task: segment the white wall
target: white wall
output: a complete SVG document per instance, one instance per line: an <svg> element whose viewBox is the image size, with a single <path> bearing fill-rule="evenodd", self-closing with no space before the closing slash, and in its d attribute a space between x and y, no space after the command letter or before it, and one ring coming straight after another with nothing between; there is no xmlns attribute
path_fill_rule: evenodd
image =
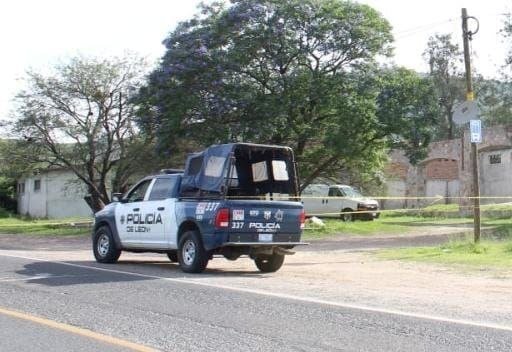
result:
<svg viewBox="0 0 512 352"><path fill-rule="evenodd" d="M29 177L24 179L25 188L25 192L21 193L18 193L18 213L35 217L46 217L46 192L45 183L43 180L44 176L39 176L35 177ZM34 187L35 180L41 180L40 189L35 192Z"/></svg>
<svg viewBox="0 0 512 352"><path fill-rule="evenodd" d="M440 202L441 204L446 203L458 203L459 189L460 184L459 180L427 180L425 188L426 188L425 193L426 197L437 197L435 196L447 197ZM435 200L429 200L429 199L425 202L428 204L433 202ZM450 199L450 197L455 197L455 199ZM439 204L439 202L436 203Z"/></svg>
<svg viewBox="0 0 512 352"><path fill-rule="evenodd" d="M387 196L391 198L396 197L399 199L385 199L381 201L381 207L384 209L400 209L406 207L406 202L404 198L407 194L406 191L407 185L404 180L395 180L391 179L386 181L387 192Z"/></svg>
<svg viewBox="0 0 512 352"><path fill-rule="evenodd" d="M87 192L82 183L80 183L74 174L68 171L62 170L52 170L33 176L27 177L19 182L25 182L25 192L22 194L18 193L18 213L35 217L59 218L70 217L87 217L92 216L92 212L83 198ZM34 191L34 186L35 180L41 180L41 187L39 191Z"/></svg>
<svg viewBox="0 0 512 352"><path fill-rule="evenodd" d="M512 152L510 149L501 149L492 151L480 152L480 192L481 196L512 196L512 162L511 164ZM483 198L481 203L495 203L510 202L510 199L497 199L487 200ZM492 154L494 156L499 155L501 159L501 163L490 164L490 158Z"/></svg>

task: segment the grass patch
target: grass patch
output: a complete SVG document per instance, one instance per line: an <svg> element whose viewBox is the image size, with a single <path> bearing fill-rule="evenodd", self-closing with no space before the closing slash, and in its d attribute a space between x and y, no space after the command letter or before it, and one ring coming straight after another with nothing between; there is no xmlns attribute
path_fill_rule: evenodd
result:
<svg viewBox="0 0 512 352"><path fill-rule="evenodd" d="M381 220L367 221L361 221L345 222L340 219L321 219L325 222L325 227L317 227L308 224L306 229L303 235L303 239L307 240L314 239L323 238L339 234L348 235L368 236L376 234L389 233L394 233L399 234L404 233L408 230L408 226L403 224L389 224Z"/></svg>
<svg viewBox="0 0 512 352"><path fill-rule="evenodd" d="M498 203L496 204L485 204L481 205L481 209L485 211L512 211L512 203Z"/></svg>
<svg viewBox="0 0 512 352"><path fill-rule="evenodd" d="M377 255L379 258L389 260L403 260L443 264L457 264L469 267L508 268L512 267L512 239L498 241L496 240L485 240L476 244L469 240L461 241L452 241L440 246L432 247L423 247L392 249L380 250Z"/></svg>
<svg viewBox="0 0 512 352"><path fill-rule="evenodd" d="M457 204L432 204L421 209L428 212L458 212L459 210L459 205Z"/></svg>
<svg viewBox="0 0 512 352"><path fill-rule="evenodd" d="M472 218L472 204L465 207L464 215L461 214L458 204L434 204L421 208L406 209L386 210L382 213L389 217L416 216L420 217L449 218ZM498 203L494 204L481 204L481 210L482 216L489 218L510 218L512 215L512 203Z"/></svg>
<svg viewBox="0 0 512 352"><path fill-rule="evenodd" d="M70 218L54 220L40 219L33 219L12 216L0 218L0 234L13 234L20 233L32 235L55 235L59 236L68 235L82 235L90 233L90 227L81 225L83 223L92 220L89 218Z"/></svg>
<svg viewBox="0 0 512 352"><path fill-rule="evenodd" d="M417 231L419 227L442 226L459 226L471 228L472 219L462 218L431 218L416 216L390 216L387 214L383 214L380 218L373 221L364 221L344 222L339 219L323 219L326 227L315 227L308 224L302 239L308 240L319 239L337 235L352 236L358 236L393 235L402 235L413 231Z"/></svg>

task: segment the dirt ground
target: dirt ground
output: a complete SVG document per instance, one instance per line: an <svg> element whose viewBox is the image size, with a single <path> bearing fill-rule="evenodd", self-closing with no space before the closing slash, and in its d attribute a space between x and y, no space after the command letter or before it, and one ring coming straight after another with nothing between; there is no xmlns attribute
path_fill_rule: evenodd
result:
<svg viewBox="0 0 512 352"><path fill-rule="evenodd" d="M234 262L215 257L210 263L206 272L199 275L184 275L175 264L170 264L164 255L123 253L118 264L106 266L117 270L133 271L164 277L176 277L198 282L228 287L257 290L291 296L296 296L342 304L367 307L490 324L498 324L512 327L512 304L510 300L512 289L512 269L507 271L495 271L485 268L469 271L461 268L419 263L381 260L374 255L374 249L378 248L441 242L447 239L447 234L437 230L428 233L420 232L404 236L358 237L331 239L313 242L310 246L301 248L295 255L288 256L281 270L272 274L260 274L250 259L244 257ZM88 238L80 237L53 238L29 237L18 235L0 235L0 253L61 261L90 263L93 259ZM452 233L458 232L451 228Z"/></svg>

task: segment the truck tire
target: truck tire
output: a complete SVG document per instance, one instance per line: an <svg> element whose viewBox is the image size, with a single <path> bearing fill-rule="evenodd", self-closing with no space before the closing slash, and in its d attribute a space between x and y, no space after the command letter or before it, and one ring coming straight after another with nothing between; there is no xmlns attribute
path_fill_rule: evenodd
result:
<svg viewBox="0 0 512 352"><path fill-rule="evenodd" d="M353 216L354 214L350 212L353 212L353 210L348 208L344 208L346 209L343 209L340 215L341 219L345 222L350 222L354 220Z"/></svg>
<svg viewBox="0 0 512 352"><path fill-rule="evenodd" d="M275 272L280 269L284 261L284 255L275 253L271 255L256 257L254 260L257 267L260 271L266 273Z"/></svg>
<svg viewBox="0 0 512 352"><path fill-rule="evenodd" d="M178 251L178 260L182 271L189 273L200 273L204 271L208 263L210 256L204 248L198 232L196 231L186 231L181 238Z"/></svg>
<svg viewBox="0 0 512 352"><path fill-rule="evenodd" d="M116 263L121 253L121 250L117 248L111 231L108 226L100 226L95 232L93 238L93 251L96 261L102 263Z"/></svg>
<svg viewBox="0 0 512 352"><path fill-rule="evenodd" d="M170 251L172 252L168 252L167 255L170 261L174 263L177 263L178 261L178 255L177 251Z"/></svg>

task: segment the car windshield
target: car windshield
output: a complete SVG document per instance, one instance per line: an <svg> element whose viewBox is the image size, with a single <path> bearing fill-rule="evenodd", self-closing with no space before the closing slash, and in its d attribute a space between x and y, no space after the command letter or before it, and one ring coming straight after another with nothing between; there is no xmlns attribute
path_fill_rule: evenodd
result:
<svg viewBox="0 0 512 352"><path fill-rule="evenodd" d="M345 187L341 187L344 194L348 197L363 197L361 193L355 189L349 186L343 186Z"/></svg>

